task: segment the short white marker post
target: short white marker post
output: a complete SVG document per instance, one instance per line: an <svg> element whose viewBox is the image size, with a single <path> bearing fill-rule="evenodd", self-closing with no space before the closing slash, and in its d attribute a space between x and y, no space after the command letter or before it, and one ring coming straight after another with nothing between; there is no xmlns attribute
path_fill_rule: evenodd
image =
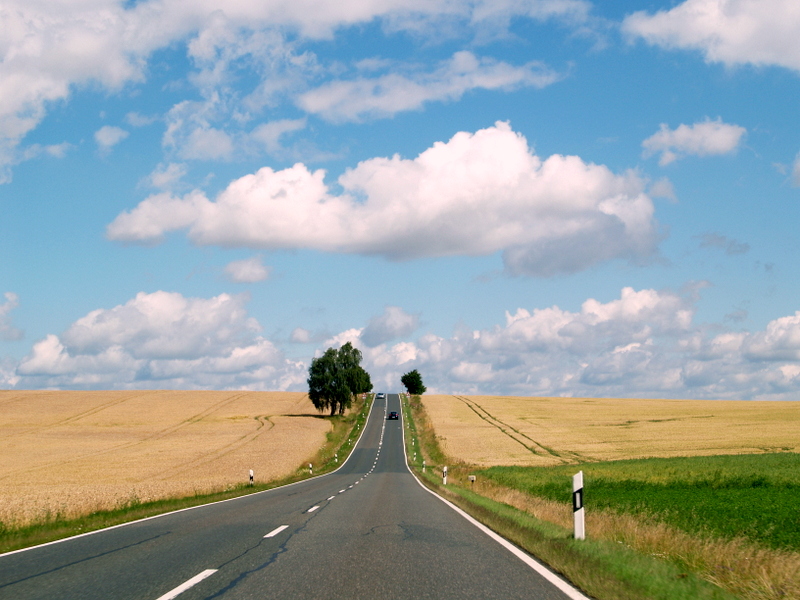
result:
<svg viewBox="0 0 800 600"><path fill-rule="evenodd" d="M254 485L254 473L252 469L250 469L249 472L249 485Z"/></svg>
<svg viewBox="0 0 800 600"><path fill-rule="evenodd" d="M473 487L476 480L476 476L474 475L469 475L468 478L471 484L471 487Z"/></svg>
<svg viewBox="0 0 800 600"><path fill-rule="evenodd" d="M572 497L573 501L574 527L574 538L580 540L585 540L585 517L584 513L583 482L583 472L579 471L573 478L573 493Z"/></svg>
<svg viewBox="0 0 800 600"><path fill-rule="evenodd" d="M313 467L312 463L309 463L309 474L313 474Z"/></svg>
<svg viewBox="0 0 800 600"><path fill-rule="evenodd" d="M443 479L443 485L447 485L447 478L448 470L447 466L444 466L443 469L442 473Z"/></svg>
<svg viewBox="0 0 800 600"><path fill-rule="evenodd" d="M338 463L338 452L336 452L335 455L335 462Z"/></svg>
<svg viewBox="0 0 800 600"><path fill-rule="evenodd" d="M423 460L423 472L426 472L426 462L427 461Z"/></svg>

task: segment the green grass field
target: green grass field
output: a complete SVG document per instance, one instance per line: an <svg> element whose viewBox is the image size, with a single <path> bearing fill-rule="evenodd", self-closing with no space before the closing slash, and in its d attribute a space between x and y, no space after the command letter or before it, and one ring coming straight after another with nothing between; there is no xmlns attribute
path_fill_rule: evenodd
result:
<svg viewBox="0 0 800 600"><path fill-rule="evenodd" d="M568 502L571 497L571 476L579 470L584 470L586 511L598 508L649 516L690 533L728 538L741 537L770 548L800 551L800 453L776 453L772 454L640 459L554 467L491 467L480 472L486 477L502 485L557 501Z"/></svg>

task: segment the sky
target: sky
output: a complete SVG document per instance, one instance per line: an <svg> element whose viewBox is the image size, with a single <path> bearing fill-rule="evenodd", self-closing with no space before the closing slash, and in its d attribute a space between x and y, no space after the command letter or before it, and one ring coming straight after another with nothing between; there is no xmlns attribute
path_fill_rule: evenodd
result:
<svg viewBox="0 0 800 600"><path fill-rule="evenodd" d="M780 400L800 400L800 7L795 0L687 0L681 1L496 0L3 0L0 23L0 389L235 389L304 391L312 357L349 341L359 348L377 391L398 391L402 374L417 368L430 392L454 394Z"/></svg>

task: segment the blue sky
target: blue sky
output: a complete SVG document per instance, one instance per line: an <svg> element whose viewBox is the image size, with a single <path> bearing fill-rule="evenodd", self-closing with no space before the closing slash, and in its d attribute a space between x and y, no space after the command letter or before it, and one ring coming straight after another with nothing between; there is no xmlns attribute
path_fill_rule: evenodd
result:
<svg viewBox="0 0 800 600"><path fill-rule="evenodd" d="M351 341L359 347L377 388L397 390L401 373L418 368L430 390L445 393L768 399L796 399L800 390L800 245L796 231L800 218L800 14L791 0L704 0L597 3L575 0L360 2L209 0L187 4L173 0L51 2L12 0L0 20L0 388L106 389L169 388L303 390L310 359L327 347Z"/></svg>

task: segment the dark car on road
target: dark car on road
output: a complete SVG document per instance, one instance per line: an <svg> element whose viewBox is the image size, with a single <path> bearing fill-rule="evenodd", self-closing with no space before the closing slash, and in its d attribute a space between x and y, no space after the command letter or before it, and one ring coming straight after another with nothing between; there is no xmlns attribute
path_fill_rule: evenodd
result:
<svg viewBox="0 0 800 600"><path fill-rule="evenodd" d="M388 418L390 420L398 420L399 418L399 416L397 412L393 411L389 413Z"/></svg>

